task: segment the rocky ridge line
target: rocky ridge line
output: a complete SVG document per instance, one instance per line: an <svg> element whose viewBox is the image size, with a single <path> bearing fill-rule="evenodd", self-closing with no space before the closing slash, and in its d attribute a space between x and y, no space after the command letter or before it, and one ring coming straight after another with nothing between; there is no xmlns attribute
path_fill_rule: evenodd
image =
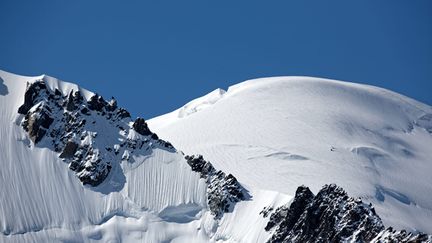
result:
<svg viewBox="0 0 432 243"><path fill-rule="evenodd" d="M242 187L235 177L231 174L226 175L223 171L215 169L211 163L205 160L202 155L193 155L191 156L185 156L186 161L191 167L193 171L200 173L200 177L205 179L208 186L207 189L207 202L211 211L216 218L220 218L225 212L232 212L235 203L251 198L246 189Z"/></svg>
<svg viewBox="0 0 432 243"><path fill-rule="evenodd" d="M270 243L283 242L393 242L432 242L432 236L420 233L415 234L404 231L395 231L391 228L385 229L384 225L371 204L365 204L362 200L349 197L341 187L332 184L326 185L315 195L310 191L308 187L302 186L298 187L294 198L291 204L289 203L278 208L270 215L269 220L265 228L266 231L271 231L272 235L268 242ZM265 208L261 213L266 218L273 209L269 208Z"/></svg>
<svg viewBox="0 0 432 243"><path fill-rule="evenodd" d="M172 152L177 152L169 142L159 139L155 133L151 132L143 118L138 118L132 122L131 117L128 111L117 106L116 100L107 101L101 96L96 94L86 101L80 92L72 90L67 96L57 89L51 90L47 85L44 79L28 83L24 99L24 104L19 107L18 113L23 114L21 125L27 133L30 139L35 145L52 149L68 164L70 168L84 185L98 186L107 178L115 163L126 161L133 163L133 154L142 153L150 153L153 148L160 148ZM217 170L200 156L186 156L186 160L192 171L199 173L201 178L205 179L207 186L207 200L209 208L216 219L222 217L223 213L232 211L235 203L250 197L247 192L231 174L227 175L223 172Z"/></svg>
<svg viewBox="0 0 432 243"><path fill-rule="evenodd" d="M20 124L28 134L33 143L41 147L48 147L59 153L59 157L69 164L69 168L73 171L84 185L96 186L103 182L110 172L112 163L130 159L130 154L142 149L149 150L157 146L170 150L174 150L171 144L158 138L156 134L150 132L143 118L137 118L130 129L131 118L129 112L122 108L118 107L115 98L108 102L95 93L87 102L80 92L72 90L69 94L65 96L59 89L51 90L43 79L32 83L28 83L24 99L24 104L19 107L18 113L25 115ZM102 129L106 131L118 131L104 134L104 139L98 139L98 132Z"/></svg>

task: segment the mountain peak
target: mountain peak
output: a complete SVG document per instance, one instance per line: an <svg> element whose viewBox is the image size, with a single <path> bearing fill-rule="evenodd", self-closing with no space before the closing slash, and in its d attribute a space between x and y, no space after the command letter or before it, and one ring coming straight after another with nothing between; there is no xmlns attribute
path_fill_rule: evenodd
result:
<svg viewBox="0 0 432 243"><path fill-rule="evenodd" d="M211 241L264 242L280 236L302 239L316 239L309 226L314 226L321 237L342 236L334 239L354 239L413 240L428 241L430 236L407 232L415 230L428 231L430 201L426 192L430 190L427 159L430 153L430 108L402 96L376 88L304 78L279 78L248 82L225 92L219 89L186 105L183 110L187 116L179 117L178 111L158 119L131 118L127 110L118 106L116 99L106 100L98 94L48 76L26 77L0 72L0 135L2 139L0 181L4 186L1 190L0 216L0 241L49 241L60 238L66 241L134 241L138 239L146 242L187 241L207 242ZM382 230L381 225L392 225L409 231ZM326 184L316 196L311 192ZM175 147L159 137L174 141ZM409 180L406 174L414 175L417 180ZM332 215L337 215L338 222L331 222ZM155 126L158 120L166 126ZM316 214L326 215L322 221ZM175 148L182 148L188 156Z"/></svg>

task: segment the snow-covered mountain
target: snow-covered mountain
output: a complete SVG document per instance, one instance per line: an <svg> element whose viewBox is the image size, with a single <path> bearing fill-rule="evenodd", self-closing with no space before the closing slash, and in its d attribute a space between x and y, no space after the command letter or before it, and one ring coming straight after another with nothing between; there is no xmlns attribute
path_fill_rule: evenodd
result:
<svg viewBox="0 0 432 243"><path fill-rule="evenodd" d="M237 242L275 242L307 239L313 241L321 237L337 240L431 239L427 236L385 229L384 225L431 233L431 180L430 175L432 109L428 106L391 92L371 87L309 78L278 78L245 82L225 91L219 89L169 114L150 120L149 127L143 118L132 119L126 109L119 107L114 99L107 100L92 92L48 76L26 77L0 71L0 185L0 242ZM316 221L315 234L310 234L304 227ZM328 183L338 183L351 196L361 196L362 200L349 198L343 189ZM337 215L338 221L322 220L317 215L328 218ZM298 187L304 183L317 193L316 197L307 187Z"/></svg>
<svg viewBox="0 0 432 243"><path fill-rule="evenodd" d="M225 91L218 89L189 103L177 110L165 115L149 120L149 127L161 137L168 140L187 154L201 154L218 168L236 176L239 181L253 188L276 191L292 195L299 185L307 185L316 193L324 184L335 183L342 187L351 195L372 202L386 225L432 233L432 108L402 95L380 88L358 84L306 77L274 77L247 81L230 87Z"/></svg>

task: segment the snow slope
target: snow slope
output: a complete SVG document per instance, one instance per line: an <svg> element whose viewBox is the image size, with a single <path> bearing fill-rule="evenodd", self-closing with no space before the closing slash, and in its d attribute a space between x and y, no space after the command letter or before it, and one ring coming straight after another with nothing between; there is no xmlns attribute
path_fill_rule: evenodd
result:
<svg viewBox="0 0 432 243"><path fill-rule="evenodd" d="M204 242L220 240L253 242L257 241L262 242L271 235L263 230L267 221L258 214L263 207L270 205L277 206L287 203L290 197L279 193L250 188L250 193L254 195L254 204L247 201L236 203L234 212L226 214L217 221L208 210L205 180L197 173L193 172L181 152L164 150L156 146L146 156L134 155L133 162L123 161L113 161L110 174L103 183L95 187L82 184L76 175L49 145L48 140L42 140L40 145L32 142L20 124L24 115L18 114L18 108L23 104L27 83L43 81L53 91L58 88L65 98L72 90L79 91L86 101L95 94L72 84L43 75L38 77L26 77L0 71L0 186L0 242L91 242L95 241L108 242L137 242ZM124 136L129 138L138 135L130 126L120 135L116 130L109 130L112 124L93 112L86 125L86 129L103 135L101 142L107 145L111 139ZM133 124L129 117L125 124ZM241 222L236 225L231 222Z"/></svg>
<svg viewBox="0 0 432 243"><path fill-rule="evenodd" d="M264 230L270 219L262 214L265 207L268 215L281 206L288 208L298 185L305 184L317 192L325 183L336 183L345 188L348 193L374 203L386 226L431 232L431 155L432 109L428 106L389 91L373 87L326 80L298 77L251 80L232 87L226 92L220 89L193 101L176 111L149 121L150 128L188 154L201 154L215 166L201 167L199 157L188 157L174 148L165 147L156 135L148 132L143 119L133 120L122 111L122 117L117 116L121 108L76 85L44 75L37 77L26 77L0 71L0 210L0 242L267 242L275 232ZM242 184L248 196L230 205L224 214L225 206L218 196L237 189L237 180L227 173L232 173ZM79 161L85 163L85 169L71 169L72 161L58 156L65 153L70 142L80 144L72 158L87 148L87 155ZM81 174L97 172L99 159L110 168L107 176L94 179L94 184L86 184L89 180ZM45 125L36 124L46 115L53 116L45 133L31 134L31 130ZM220 206L221 215L216 217L212 208ZM17 110L24 104L28 104L25 109ZM392 235L390 231L380 233Z"/></svg>
<svg viewBox="0 0 432 243"><path fill-rule="evenodd" d="M192 101L179 109L148 121L149 127L161 137L168 140L187 154L202 154L218 168L233 174L242 182L252 188L276 191L292 195L297 186L304 184L316 192L325 183L335 183L342 187L351 195L373 203L378 213L386 225L432 233L432 107L388 90L371 86L309 77L276 77L251 80L232 86L225 92L219 88L205 96Z"/></svg>

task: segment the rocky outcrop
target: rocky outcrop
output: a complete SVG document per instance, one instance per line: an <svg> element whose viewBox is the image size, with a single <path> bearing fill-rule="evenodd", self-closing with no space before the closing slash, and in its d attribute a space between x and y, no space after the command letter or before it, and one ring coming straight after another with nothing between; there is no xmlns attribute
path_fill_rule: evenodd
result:
<svg viewBox="0 0 432 243"><path fill-rule="evenodd" d="M431 243L432 241L432 236L422 233L414 233L408 232L404 230L398 231L394 230L391 226L389 228L383 231L376 237L371 242L388 243L402 242L411 243L421 243L419 242Z"/></svg>
<svg viewBox="0 0 432 243"><path fill-rule="evenodd" d="M296 195L293 201L290 206L285 205L277 209L275 213L271 214L269 221L266 226L264 230L268 231L277 225L278 225L279 234L278 238L285 238L287 233L292 229L297 221L305 210L307 205L311 202L314 196L312 192L306 187L302 186L297 188Z"/></svg>
<svg viewBox="0 0 432 243"><path fill-rule="evenodd" d="M145 136L150 135L152 135L152 133L149 129L147 125L147 124L143 118L138 118L134 121L133 125L133 129L140 134Z"/></svg>
<svg viewBox="0 0 432 243"><path fill-rule="evenodd" d="M72 158L77 150L79 146L78 144L72 141L68 141L64 147L62 153L58 156L61 158Z"/></svg>
<svg viewBox="0 0 432 243"><path fill-rule="evenodd" d="M67 110L71 112L77 109L80 103L81 104L83 102L83 98L79 91L74 91L76 92L71 91L69 94L68 99L67 97L66 110Z"/></svg>
<svg viewBox="0 0 432 243"><path fill-rule="evenodd" d="M111 163L108 161L102 161L99 150L94 148L90 146L85 146L80 148L76 154L77 155L74 159L70 164L69 168L77 173L78 177L84 185L89 184L87 185L95 186L99 185L106 177L111 169Z"/></svg>
<svg viewBox="0 0 432 243"><path fill-rule="evenodd" d="M30 138L34 143L38 143L43 137L46 134L47 130L53 122L54 120L52 117L51 110L43 101L37 105L29 112L26 115L23 123L23 127L28 133Z"/></svg>
<svg viewBox="0 0 432 243"><path fill-rule="evenodd" d="M23 114L27 114L28 111L35 105L37 100L39 97L40 93L45 93L46 89L46 87L45 82L33 82L35 83L28 84L25 95L24 100L24 104L19 107L18 112L18 113Z"/></svg>
<svg viewBox="0 0 432 243"><path fill-rule="evenodd" d="M116 164L121 163L134 163L134 154L148 154L153 148L158 148L173 152L176 151L172 144L159 138L156 134L150 131L146 122L143 118L138 118L132 122L128 111L117 106L117 101L113 98L108 103L99 95L95 94L87 100L79 90L71 90L65 95L59 89L52 90L42 79L28 85L23 105L19 109L19 113L25 115L21 124L35 145L50 148L59 153L59 157L66 162L79 179L84 185L97 186L106 179ZM220 218L226 212L232 211L235 203L250 197L247 191L240 184L234 176L215 169L211 163L204 160L202 156L186 156L186 159L192 170L200 174L207 184L207 204L215 218Z"/></svg>
<svg viewBox="0 0 432 243"><path fill-rule="evenodd" d="M384 226L380 218L375 211L371 204L365 204L362 200L349 197L341 187L332 184L326 185L315 196L306 186L300 186L297 190L294 198L291 204L284 205L278 208L270 216L269 221L264 229L267 231L272 231L272 235L268 242L369 242L373 241L378 242L426 242L431 237L423 234L408 234L403 231L396 232L389 229L385 230Z"/></svg>
<svg viewBox="0 0 432 243"><path fill-rule="evenodd" d="M132 117L131 116L130 113L126 110L122 108L119 108L114 111L116 111L115 116L116 117L119 119L123 119Z"/></svg>
<svg viewBox="0 0 432 243"><path fill-rule="evenodd" d="M143 119L139 117L133 124L133 129L143 136L127 136L132 129L129 125L131 121L129 112L117 106L115 98L108 102L99 95L95 94L87 101L79 90L71 90L65 95L59 89L52 90L43 79L35 82L28 84L24 99L24 104L19 107L18 112L25 115L20 123L35 145L51 148L59 153L59 157L69 164L69 168L76 173L81 182L92 186L96 186L103 182L110 172L114 163L119 163L124 159L123 154L132 154L158 147L163 149L176 151L170 143L158 138L156 134L152 133ZM102 139L98 139L98 131L114 131L104 135Z"/></svg>
<svg viewBox="0 0 432 243"><path fill-rule="evenodd" d="M210 210L215 217L216 218L220 218L226 212L232 211L235 204L250 197L248 193L241 185L233 175L229 174L227 175L223 172L219 170L216 170L210 162L204 160L203 155L193 155L184 157L192 170L200 174L200 177L206 180L207 186L207 202Z"/></svg>
<svg viewBox="0 0 432 243"><path fill-rule="evenodd" d="M104 111L106 106L107 106L107 102L103 99L103 97L96 94L92 96L88 102L88 108L91 110L97 111L101 112Z"/></svg>

